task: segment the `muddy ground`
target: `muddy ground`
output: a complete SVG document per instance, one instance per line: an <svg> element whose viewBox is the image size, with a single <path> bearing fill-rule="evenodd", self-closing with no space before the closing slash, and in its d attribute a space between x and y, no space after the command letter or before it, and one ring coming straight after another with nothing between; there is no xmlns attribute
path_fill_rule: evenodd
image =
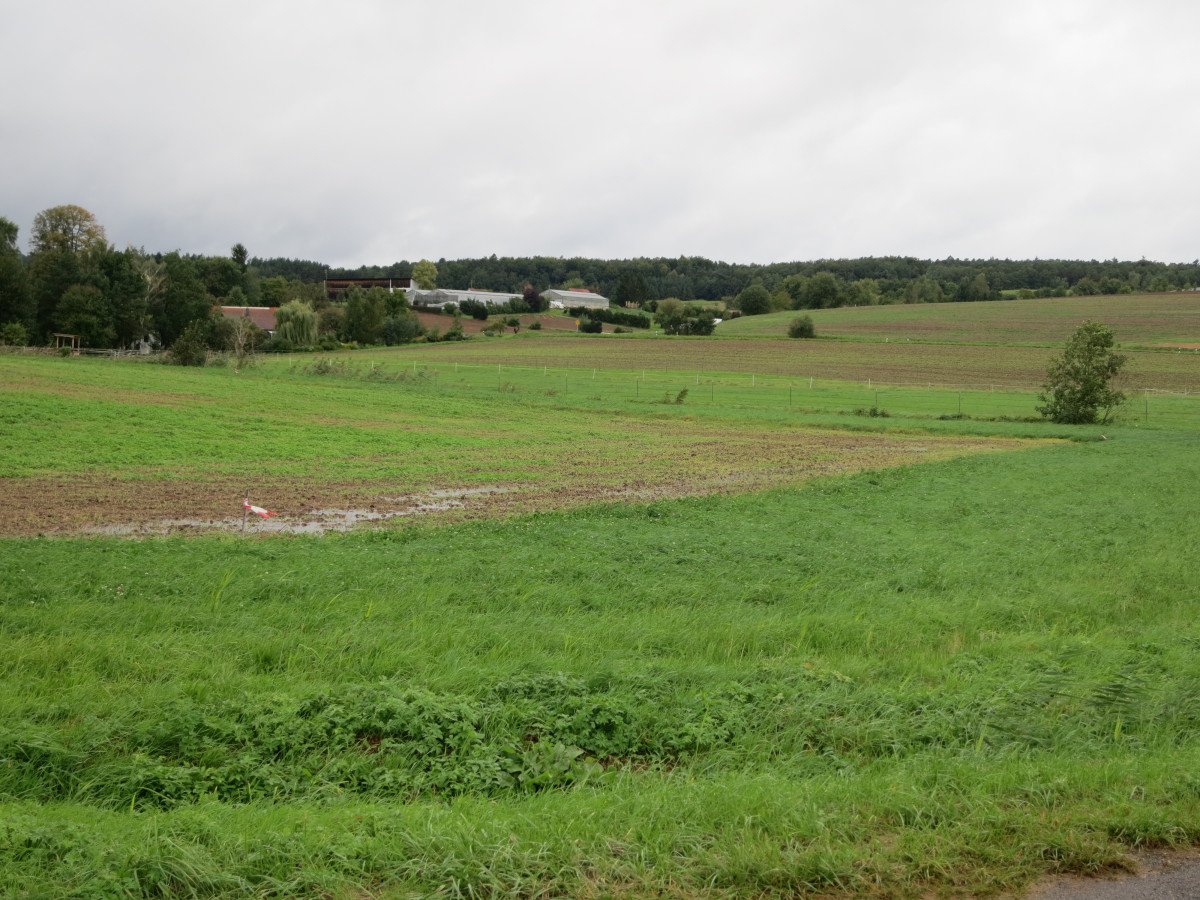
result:
<svg viewBox="0 0 1200 900"><path fill-rule="evenodd" d="M1022 443L1003 439L901 440L878 435L792 432L758 440L705 440L698 435L679 448L680 458L652 461L616 476L598 460L549 460L549 472L538 482L492 483L446 480L417 487L384 481L341 481L330 471L320 478L256 478L248 489L245 477L219 474L170 477L161 472L104 472L0 478L0 536L96 534L152 534L243 530L260 533L306 533L392 525L432 518L447 522L571 508L599 502L646 502L667 498L741 492L799 483L814 477L888 467L973 453L1017 449ZM250 501L279 514L267 520L243 515L242 502L249 488Z"/></svg>

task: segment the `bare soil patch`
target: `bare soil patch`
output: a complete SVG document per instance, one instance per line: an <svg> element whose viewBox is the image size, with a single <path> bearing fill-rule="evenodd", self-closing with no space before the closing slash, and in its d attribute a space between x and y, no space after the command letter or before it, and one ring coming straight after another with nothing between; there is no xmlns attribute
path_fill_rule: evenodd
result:
<svg viewBox="0 0 1200 900"><path fill-rule="evenodd" d="M446 521L502 517L525 512L564 509L599 502L647 502L664 498L740 492L799 483L817 476L860 471L988 451L1009 450L1033 443L999 439L920 437L790 430L736 434L698 427L693 433L678 436L671 455L639 465L620 463L598 448L577 447L570 457L546 461L550 470L538 482L482 483L488 468L464 466L459 480L452 476L417 486L384 481L337 480L335 473L323 480L259 477L250 486L252 502L280 514L278 519L248 518L247 531L306 533L397 523L430 517ZM241 530L245 478L225 474L97 473L0 478L0 536L96 533L138 534Z"/></svg>

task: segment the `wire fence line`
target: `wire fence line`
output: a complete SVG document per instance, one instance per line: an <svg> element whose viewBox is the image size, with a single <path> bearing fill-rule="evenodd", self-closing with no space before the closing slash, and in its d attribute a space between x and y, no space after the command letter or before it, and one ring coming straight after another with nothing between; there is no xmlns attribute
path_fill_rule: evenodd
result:
<svg viewBox="0 0 1200 900"><path fill-rule="evenodd" d="M940 381L932 378L904 381L890 381L868 376L841 378L828 376L743 373L706 373L702 371L694 373L675 370L635 369L611 369L505 363L495 363L494 369L498 374L520 372L535 374L573 374L593 381L600 372L608 381L623 376L641 379L643 383L694 380L698 384L713 383L731 385L750 378L750 387L769 387L781 381L793 385L820 383L839 385L864 384L868 389L888 387L904 387L946 391L1015 392L1040 392L1045 385L997 380L973 382ZM1122 389L1128 394L1150 393L1183 397L1200 396L1200 391L1190 388L1177 389L1150 387L1129 386ZM456 371L472 368L493 371L493 364L450 362L441 365L453 365ZM439 367L439 362L422 363L427 368Z"/></svg>

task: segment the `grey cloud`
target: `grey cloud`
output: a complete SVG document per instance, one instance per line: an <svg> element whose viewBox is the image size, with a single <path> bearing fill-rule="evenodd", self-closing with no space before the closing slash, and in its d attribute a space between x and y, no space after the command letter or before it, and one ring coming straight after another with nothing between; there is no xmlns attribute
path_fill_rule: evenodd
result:
<svg viewBox="0 0 1200 900"><path fill-rule="evenodd" d="M1200 83L1200 64L1189 46L1200 12L1189 2L858 2L599 2L580 6L529 0L515 2L181 3L52 1L14 9L0 41L0 69L10 97L0 135L5 151L0 212L27 229L37 210L64 202L92 208L115 243L223 254L237 240L259 255L287 255L343 264L491 254L696 255L746 261L880 254L1195 258L1198 197L1191 159L1199 128L1189 110Z"/></svg>

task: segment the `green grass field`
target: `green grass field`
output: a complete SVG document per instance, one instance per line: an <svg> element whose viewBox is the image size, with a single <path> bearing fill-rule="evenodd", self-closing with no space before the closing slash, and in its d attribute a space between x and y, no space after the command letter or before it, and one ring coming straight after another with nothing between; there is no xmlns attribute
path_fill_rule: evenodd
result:
<svg viewBox="0 0 1200 900"><path fill-rule="evenodd" d="M0 356L0 487L10 504L30 496L63 525L59 537L0 537L0 895L18 897L725 897L964 894L1019 889L1047 873L1112 871L1130 848L1200 842L1200 518L1200 423L1192 396L1140 395L1117 425L1073 429L1033 422L1030 392L883 388L887 419L853 414L875 400L873 387L831 380L806 389L736 359L727 341L517 339L348 354L314 368L311 359L270 360L243 374L98 360ZM220 496L254 477L298 497L365 499L403 484L524 484L542 502L483 508L472 522L409 517L381 529L308 536L77 537L73 507L144 516L136 498ZM628 345L671 359L680 347L707 346L712 366L635 372ZM647 488L620 501L573 488L619 479Z"/></svg>
<svg viewBox="0 0 1200 900"><path fill-rule="evenodd" d="M1060 346L1077 324L1088 318L1103 321L1113 328L1119 342L1136 347L1178 343L1200 343L1200 298L1193 292L1128 295L995 301L987 303L955 303L882 306L805 311L814 318L818 335L876 341L901 339L1019 345ZM745 317L722 323L718 328L723 337L784 336L791 319L803 313L785 312L765 316Z"/></svg>

